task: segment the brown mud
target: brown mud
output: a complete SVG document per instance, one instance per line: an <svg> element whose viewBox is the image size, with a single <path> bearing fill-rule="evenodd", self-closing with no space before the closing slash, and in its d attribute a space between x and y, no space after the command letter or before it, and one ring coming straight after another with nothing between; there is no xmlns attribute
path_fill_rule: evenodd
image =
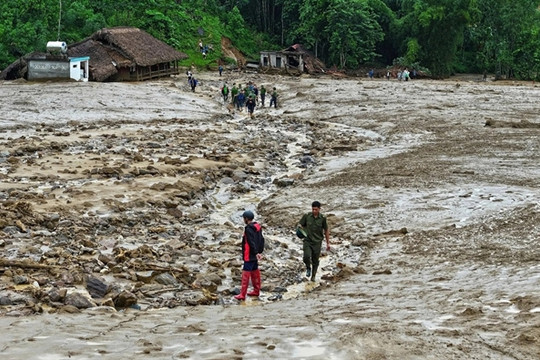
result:
<svg viewBox="0 0 540 360"><path fill-rule="evenodd" d="M6 330L0 341L0 358L13 359L187 359L540 359L540 272L538 182L540 175L540 88L532 83L478 81L474 76L441 81L421 80L404 82L358 78L294 77L230 73L221 78L215 73L195 74L201 85L192 94L184 77L137 84L27 83L23 81L0 83L0 206L0 325ZM240 278L239 238L242 230L240 213L250 208L264 226L267 245L262 263L263 296L239 304L232 298ZM300 240L294 236L294 225L313 200L320 200L331 227L332 251L323 255L320 273L314 283L304 279ZM254 120L224 104L218 92L224 80L244 84L248 81L279 89L279 108L257 107Z"/></svg>

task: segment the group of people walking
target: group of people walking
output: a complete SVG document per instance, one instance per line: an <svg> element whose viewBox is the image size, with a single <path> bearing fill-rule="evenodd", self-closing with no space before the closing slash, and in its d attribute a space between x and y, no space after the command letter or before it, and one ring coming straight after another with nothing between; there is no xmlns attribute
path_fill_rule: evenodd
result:
<svg viewBox="0 0 540 360"><path fill-rule="evenodd" d="M250 81L243 86L240 84L233 83L231 88L226 81L220 89L220 92L225 104L229 102L229 96L234 107L240 111L242 111L246 107L250 118L253 118L255 109L260 103L263 108L265 106L268 89L263 85L259 88L256 84ZM188 84L194 93L199 82L198 81L193 74L191 70L187 70L186 73ZM273 87L269 94L270 94L270 101L269 106L272 107L277 108L278 93L276 87ZM219 71L220 77L224 68L220 64Z"/></svg>
<svg viewBox="0 0 540 360"><path fill-rule="evenodd" d="M252 118L254 113L255 108L260 103L262 107L265 107L265 103L267 94L267 90L265 86L261 84L260 90L256 84L250 81L244 87L240 84L233 83L231 88L226 82L221 88L221 94L225 103L227 103L229 99L229 94L231 97L231 101L234 107L240 111L243 111L244 107L246 107L250 117ZM274 86L270 94L270 107L274 106L277 109L277 102L278 94L276 89Z"/></svg>
<svg viewBox="0 0 540 360"><path fill-rule="evenodd" d="M245 300L247 296L252 296L259 297L261 289L261 273L259 267L259 262L262 258L265 242L262 232L262 227L258 222L254 221L254 213L249 210L243 212L242 217L245 225L241 244L243 264L240 291L234 298L241 301ZM330 252L329 230L326 218L321 212L321 203L315 200L312 204L311 212L305 213L301 218L298 224L297 234L303 241L303 261L306 267L306 277L314 282L319 265L319 259L324 238L326 241L326 249ZM252 284L253 290L248 292L249 282Z"/></svg>
<svg viewBox="0 0 540 360"><path fill-rule="evenodd" d="M238 300L245 300L246 296L259 296L261 289L261 273L259 267L259 262L262 258L265 242L262 232L262 226L254 220L255 216L252 211L248 210L243 212L242 216L245 227L242 237L241 247L243 263L240 292L234 298ZM298 223L297 234L303 241L303 259L306 269L306 277L315 282L323 242L326 238L326 250L330 251L329 232L326 217L320 212L321 202L313 201L311 211L303 215ZM220 90L225 104L229 103L229 94L234 107L241 111L246 107L251 118L253 117L254 109L260 103L264 108L268 89L263 84L259 89L256 84L250 81L244 86L234 83L231 89L226 82ZM191 90L195 91L198 82L189 69L186 73ZM270 106L277 108L277 102L278 94L275 86L270 93ZM250 281L254 290L248 292Z"/></svg>
<svg viewBox="0 0 540 360"><path fill-rule="evenodd" d="M396 79L399 81L409 81L409 79L413 79L417 77L417 72L414 68L411 73L407 68L403 69L403 70L399 69L395 75ZM387 80L390 80L391 77L394 77L394 74L389 70L387 70L386 75Z"/></svg>

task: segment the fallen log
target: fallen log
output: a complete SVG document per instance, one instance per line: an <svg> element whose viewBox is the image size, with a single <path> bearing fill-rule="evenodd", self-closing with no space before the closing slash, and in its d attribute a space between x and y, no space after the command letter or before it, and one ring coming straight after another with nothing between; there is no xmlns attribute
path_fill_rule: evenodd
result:
<svg viewBox="0 0 540 360"><path fill-rule="evenodd" d="M0 258L0 266L5 267L16 267L20 268L39 269L47 269L56 268L56 266L36 263L36 262L29 260L11 260L3 258Z"/></svg>

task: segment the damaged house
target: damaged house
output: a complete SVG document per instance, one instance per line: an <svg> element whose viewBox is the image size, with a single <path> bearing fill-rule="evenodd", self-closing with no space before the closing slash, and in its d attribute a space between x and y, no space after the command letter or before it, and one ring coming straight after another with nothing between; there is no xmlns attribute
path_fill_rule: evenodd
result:
<svg viewBox="0 0 540 360"><path fill-rule="evenodd" d="M87 68L89 80L94 81L139 81L180 74L179 61L188 58L186 54L178 51L142 30L132 27L117 27L115 28L105 28L96 32L89 37L77 43L68 45L66 58L73 59L84 59L88 61ZM7 80L11 80L22 77L29 79L29 68L34 60L48 58L51 54L32 53L18 60L3 71L0 77ZM46 76L42 70L41 75Z"/></svg>
<svg viewBox="0 0 540 360"><path fill-rule="evenodd" d="M286 49L279 51L260 51L260 66L263 71L273 69L280 71L291 72L297 72L302 73L306 72L312 74L325 72L325 67L324 63L307 50L300 44L295 44Z"/></svg>
<svg viewBox="0 0 540 360"><path fill-rule="evenodd" d="M90 80L97 81L139 81L179 74L179 61L188 57L186 54L178 51L142 30L132 27L118 27L101 29L88 38L68 46L68 55L76 57L85 56L90 56Z"/></svg>

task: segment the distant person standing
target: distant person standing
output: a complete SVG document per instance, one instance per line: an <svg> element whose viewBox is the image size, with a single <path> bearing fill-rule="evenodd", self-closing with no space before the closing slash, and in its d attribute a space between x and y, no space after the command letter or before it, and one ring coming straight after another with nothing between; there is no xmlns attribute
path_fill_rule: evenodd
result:
<svg viewBox="0 0 540 360"><path fill-rule="evenodd" d="M319 260L323 238L326 238L326 248L328 252L330 250L329 231L326 217L322 214L320 212L321 205L319 201L314 201L312 204L312 212L304 214L299 222L299 224L305 232L307 236L303 240L303 261L306 267L306 277L307 277L314 281L319 264Z"/></svg>
<svg viewBox="0 0 540 360"><path fill-rule="evenodd" d="M268 106L272 107L272 103L276 109L277 107L277 100L278 94L276 89L274 86L271 96L270 105Z"/></svg>
<svg viewBox="0 0 540 360"><path fill-rule="evenodd" d="M373 79L374 75L374 71L375 70L371 69L368 74L370 79Z"/></svg>
<svg viewBox="0 0 540 360"><path fill-rule="evenodd" d="M402 76L402 77L404 81L408 81L410 77L410 74L407 68L403 71Z"/></svg>
<svg viewBox="0 0 540 360"><path fill-rule="evenodd" d="M233 298L241 301L245 300L246 296L260 296L261 281L260 272L258 265L258 261L262 258L262 253L264 249L264 238L262 234L262 228L260 224L254 221L254 215L252 211L246 210L242 215L245 226L241 244L242 248L243 269L242 273L240 293ZM247 293L250 278L253 286L253 291Z"/></svg>
<svg viewBox="0 0 540 360"><path fill-rule="evenodd" d="M219 75L221 78L223 70L223 66L220 64L218 68Z"/></svg>

